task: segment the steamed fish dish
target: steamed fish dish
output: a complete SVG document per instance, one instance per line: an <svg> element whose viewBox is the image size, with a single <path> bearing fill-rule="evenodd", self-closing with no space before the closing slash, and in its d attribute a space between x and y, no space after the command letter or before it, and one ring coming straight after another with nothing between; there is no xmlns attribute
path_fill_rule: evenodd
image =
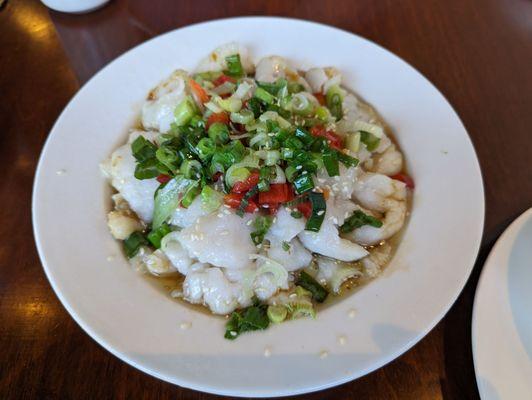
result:
<svg viewBox="0 0 532 400"><path fill-rule="evenodd" d="M342 85L342 74L333 67L316 67L305 71L297 70L280 56L264 57L254 64L245 48L232 42L215 50L199 63L195 71L176 70L149 93L143 105L139 126L131 130L127 142L113 152L101 167L116 192L112 197L114 208L107 216L110 233L123 243L124 251L134 268L164 282L172 297L204 306L214 314L228 315L225 338L234 339L243 332L267 328L270 324L303 317L315 317L318 304L376 276L389 261L409 211L408 195L414 184L404 171L403 155L376 111Z"/></svg>

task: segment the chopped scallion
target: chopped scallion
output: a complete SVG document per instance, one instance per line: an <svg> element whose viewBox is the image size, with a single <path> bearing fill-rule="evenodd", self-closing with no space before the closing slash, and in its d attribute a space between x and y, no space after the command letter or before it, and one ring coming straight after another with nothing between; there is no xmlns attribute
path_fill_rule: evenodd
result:
<svg viewBox="0 0 532 400"><path fill-rule="evenodd" d="M253 96L265 104L272 104L274 101L275 97L264 89L260 87L257 87Z"/></svg>
<svg viewBox="0 0 532 400"><path fill-rule="evenodd" d="M327 106L332 114L337 120L341 119L343 115L342 106L343 97L344 95L342 89L337 85L335 85L330 87L327 91L326 96L326 100Z"/></svg>
<svg viewBox="0 0 532 400"><path fill-rule="evenodd" d="M225 72L227 75L238 78L242 77L244 75L244 71L243 67L241 63L240 55L238 53L233 55L228 56L225 58L227 65L227 69Z"/></svg>
<svg viewBox="0 0 532 400"><path fill-rule="evenodd" d="M158 250L161 246L161 242L162 238L172 231L171 227L167 224L165 223L160 226L160 227L156 229L151 231L147 236L147 238L152 245Z"/></svg>
<svg viewBox="0 0 532 400"><path fill-rule="evenodd" d="M139 136L132 142L131 147L133 155L138 162L142 162L155 157L155 153L157 149L155 145L142 136Z"/></svg>
<svg viewBox="0 0 532 400"><path fill-rule="evenodd" d="M219 122L214 122L216 123L211 124L208 130L208 135L217 145L223 144L229 141L229 131L228 126L224 124Z"/></svg>
<svg viewBox="0 0 532 400"><path fill-rule="evenodd" d="M294 179L293 183L295 190L297 194L301 194L310 190L314 188L314 183L312 177L310 173L305 173L307 174L302 174L296 178Z"/></svg>
<svg viewBox="0 0 532 400"><path fill-rule="evenodd" d="M174 121L177 126L183 126L187 124L192 118L196 113L196 108L194 104L193 100L188 97L179 103L174 112L175 121Z"/></svg>
<svg viewBox="0 0 532 400"><path fill-rule="evenodd" d="M339 163L338 159L337 152L329 151L325 151L322 156L324 166L327 172L330 177L339 175Z"/></svg>
<svg viewBox="0 0 532 400"><path fill-rule="evenodd" d="M127 257L130 258L134 257L138 252L141 246L149 244L142 232L137 232L132 233L128 238L123 241L123 246Z"/></svg>
<svg viewBox="0 0 532 400"><path fill-rule="evenodd" d="M180 172L185 178L192 179L197 179L201 178L203 169L201 164L199 161L192 159L188 159L183 161L180 168Z"/></svg>
<svg viewBox="0 0 532 400"><path fill-rule="evenodd" d="M346 219L343 225L341 225L339 229L341 233L348 233L365 225L369 225L373 227L378 228L382 227L383 223L376 218L366 214L360 210L356 210L350 217Z"/></svg>
<svg viewBox="0 0 532 400"><path fill-rule="evenodd" d="M323 193L315 192L310 192L308 196L312 207L312 210L310 218L307 221L305 228L305 230L316 232L320 230L322 224L325 217L326 209L326 204L325 199Z"/></svg>
<svg viewBox="0 0 532 400"><path fill-rule="evenodd" d="M376 150L380 143L380 138L373 134L369 132L364 131L360 131L360 142L364 143L366 146L367 150L371 152L372 151Z"/></svg>
<svg viewBox="0 0 532 400"><path fill-rule="evenodd" d="M246 109L242 109L239 113L235 113L235 112L231 113L230 118L232 122L242 124L248 124L253 122L254 120L254 115L253 111Z"/></svg>
<svg viewBox="0 0 532 400"><path fill-rule="evenodd" d="M255 229L250 235L252 240L255 245L258 245L262 243L266 234L270 228L273 222L272 216L258 216L253 222L253 226Z"/></svg>
<svg viewBox="0 0 532 400"><path fill-rule="evenodd" d="M310 275L306 271L301 271L297 280L295 284L307 290L312 294L312 298L316 301L320 303L324 302L328 295L328 291L322 286Z"/></svg>

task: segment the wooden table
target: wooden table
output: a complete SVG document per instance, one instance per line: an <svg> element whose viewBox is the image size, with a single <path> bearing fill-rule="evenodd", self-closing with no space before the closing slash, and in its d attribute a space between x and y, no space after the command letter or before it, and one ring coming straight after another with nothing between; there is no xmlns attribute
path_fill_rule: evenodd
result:
<svg viewBox="0 0 532 400"><path fill-rule="evenodd" d="M385 367L354 382L303 397L309 399L478 399L473 366L470 337L473 296L482 265L495 240L509 223L532 204L532 3L524 0L361 0L355 1L293 0L248 1L170 0L116 0L97 12L78 16L49 12L36 0L9 0L0 11L0 157L2 168L0 190L0 398L5 399L175 399L207 399L216 397L173 386L141 373L105 351L77 326L60 304L45 277L34 246L30 210L32 180L40 150L55 119L80 86L104 65L129 48L159 33L200 21L239 15L282 15L318 21L357 33L389 49L416 67L438 87L454 106L469 131L481 163L486 189L486 222L481 251L473 273L462 295L442 322L414 348Z"/></svg>

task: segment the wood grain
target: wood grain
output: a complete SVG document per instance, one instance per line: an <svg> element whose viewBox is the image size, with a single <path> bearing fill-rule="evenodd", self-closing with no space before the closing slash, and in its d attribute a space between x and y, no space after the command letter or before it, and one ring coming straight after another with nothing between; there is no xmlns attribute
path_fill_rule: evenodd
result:
<svg viewBox="0 0 532 400"><path fill-rule="evenodd" d="M242 15L277 15L308 19L332 25L361 35L389 49L413 65L432 81L452 103L466 126L479 156L486 188L486 223L481 251L473 273L464 291L449 313L436 328L411 350L385 367L356 381L323 392L307 395L304 399L478 399L472 361L470 331L473 296L481 267L494 241L511 221L532 204L532 24L532 3L524 0L400 0L319 1L315 0L270 1L158 0L115 0L101 10L85 15L70 15L47 11L38 1L11 0L0 9L0 158L3 168L0 183L0 368L0 399L212 399L217 397L176 387L148 376L125 364L101 348L76 325L59 303L44 275L33 243L30 210L32 181L39 154L50 128L64 106L81 85L103 66L131 47L160 33L200 21Z"/></svg>

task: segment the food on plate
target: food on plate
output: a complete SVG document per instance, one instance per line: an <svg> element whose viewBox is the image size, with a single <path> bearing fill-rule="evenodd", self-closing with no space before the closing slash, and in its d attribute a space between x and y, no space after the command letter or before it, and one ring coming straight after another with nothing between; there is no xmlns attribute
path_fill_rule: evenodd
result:
<svg viewBox="0 0 532 400"><path fill-rule="evenodd" d="M171 284L171 295L190 303L203 305L213 313L229 316L225 337L233 340L243 332L268 328L270 324L303 317L315 317L317 305L377 275L389 261L409 211L409 192L415 187L412 179L405 173L403 155L375 110L343 86L341 72L331 67L297 71L282 56L263 57L255 66L244 46L231 43L218 48L206 57L192 74L178 69L150 92L142 108L140 126L130 131L128 141L113 152L102 168L116 192L112 197L114 208L108 215L108 225L112 235L123 242L125 254L136 269Z"/></svg>

